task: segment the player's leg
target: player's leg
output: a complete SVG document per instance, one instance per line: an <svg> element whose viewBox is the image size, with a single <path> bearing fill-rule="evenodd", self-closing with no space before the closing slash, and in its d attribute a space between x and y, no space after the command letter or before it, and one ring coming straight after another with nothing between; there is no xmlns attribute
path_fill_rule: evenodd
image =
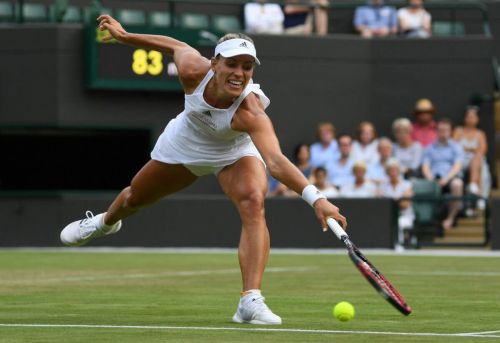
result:
<svg viewBox="0 0 500 343"><path fill-rule="evenodd" d="M269 251L269 234L264 215L264 202L267 189L267 180L264 167L261 161L253 157L244 157L232 165L225 168L219 173L218 178L222 188L237 208L242 221L242 228L239 249L239 257L243 280L243 291L251 289L260 289L261 285L262 277L267 260Z"/></svg>
<svg viewBox="0 0 500 343"><path fill-rule="evenodd" d="M218 179L224 191L236 206L242 221L242 228L239 247L239 259L243 285L243 290L239 305L233 321L240 323L247 322L254 324L281 324L281 318L272 313L266 305L260 291L264 269L268 259L270 246L269 234L265 218L264 203L267 190L267 178L263 163L255 157L244 157L232 165L225 168L218 174Z"/></svg>
<svg viewBox="0 0 500 343"><path fill-rule="evenodd" d="M61 233L61 240L64 244L74 246L84 245L91 240L98 237L114 233L120 230L121 226L121 219L128 217L140 209L153 203L168 195L188 186L198 178L194 175L182 165L172 165L153 160L151 160L139 171L133 179L130 186L124 189L115 199L109 208L107 212L95 216L89 211L87 211L87 218L82 220L76 221L66 226Z"/></svg>
<svg viewBox="0 0 500 343"><path fill-rule="evenodd" d="M182 165L178 164L168 164L154 160L150 160L135 176L132 180L130 186L125 188L116 198L107 210L104 220L104 224L112 225L136 212L142 208L153 204L162 198L170 194L177 192L190 185L198 178Z"/></svg>

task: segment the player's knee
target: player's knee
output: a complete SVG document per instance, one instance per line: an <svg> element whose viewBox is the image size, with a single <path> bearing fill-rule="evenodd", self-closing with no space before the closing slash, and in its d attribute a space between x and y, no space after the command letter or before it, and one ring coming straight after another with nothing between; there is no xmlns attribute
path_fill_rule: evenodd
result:
<svg viewBox="0 0 500 343"><path fill-rule="evenodd" d="M264 207L265 195L260 192L254 191L256 192L250 192L241 197L238 202L239 211L244 215L253 216L259 216L264 214Z"/></svg>
<svg viewBox="0 0 500 343"><path fill-rule="evenodd" d="M124 206L132 210L137 210L150 204L151 203L147 201L136 192L134 190L132 187L128 187L124 190L125 194L125 197Z"/></svg>

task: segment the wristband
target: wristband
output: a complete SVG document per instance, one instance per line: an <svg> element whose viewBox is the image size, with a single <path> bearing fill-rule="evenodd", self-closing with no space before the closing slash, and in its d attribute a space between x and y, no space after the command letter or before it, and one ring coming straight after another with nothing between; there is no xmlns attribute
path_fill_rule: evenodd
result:
<svg viewBox="0 0 500 343"><path fill-rule="evenodd" d="M312 207L313 207L315 202L320 199L326 199L326 196L319 191L314 185L308 185L303 189L302 194L302 198Z"/></svg>

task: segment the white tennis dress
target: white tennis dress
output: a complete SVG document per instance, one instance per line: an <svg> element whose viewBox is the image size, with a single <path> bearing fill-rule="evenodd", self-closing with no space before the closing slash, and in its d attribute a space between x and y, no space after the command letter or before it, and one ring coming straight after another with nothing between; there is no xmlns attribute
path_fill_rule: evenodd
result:
<svg viewBox="0 0 500 343"><path fill-rule="evenodd" d="M260 154L247 133L235 131L231 127L231 121L236 111L247 95L253 92L257 95L265 108L269 107L270 101L260 88L260 85L250 81L242 93L228 109L221 109L213 107L204 100L203 94L206 86L213 76L213 70L209 71L193 93L185 96L185 110L169 122L164 131L160 136L151 154L151 158L158 161L171 164L182 164L194 174L198 176L209 174L216 174L226 166L234 163L245 156L254 156L264 162Z"/></svg>

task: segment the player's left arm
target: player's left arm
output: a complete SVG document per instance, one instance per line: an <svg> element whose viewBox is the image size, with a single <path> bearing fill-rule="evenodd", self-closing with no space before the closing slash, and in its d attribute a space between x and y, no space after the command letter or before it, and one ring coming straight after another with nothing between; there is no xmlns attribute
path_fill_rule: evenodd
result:
<svg viewBox="0 0 500 343"><path fill-rule="evenodd" d="M232 128L237 131L245 132L249 134L253 142L261 154L272 176L279 181L300 195L309 183L307 179L297 167L282 153L279 142L270 119L265 112L263 106L255 93L251 93L244 100L233 118L232 124ZM324 230L328 227L326 221L329 216L339 221L344 228L347 226L346 218L340 214L339 209L325 199L318 199L313 204L316 214Z"/></svg>

